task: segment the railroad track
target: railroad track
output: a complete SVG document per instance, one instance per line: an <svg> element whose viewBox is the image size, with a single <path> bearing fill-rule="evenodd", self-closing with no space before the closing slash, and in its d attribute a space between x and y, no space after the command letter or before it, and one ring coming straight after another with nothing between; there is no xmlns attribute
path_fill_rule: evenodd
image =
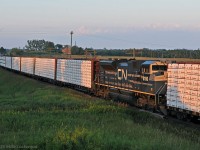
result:
<svg viewBox="0 0 200 150"><path fill-rule="evenodd" d="M157 118L160 118L165 120L169 122L170 123L175 123L181 125L185 127L187 127L199 130L200 132L200 120L196 120L195 122L191 121L188 121L180 120L172 116L166 116L159 113L155 113L147 110L139 109L138 107L139 111L144 112L150 113L151 114Z"/></svg>
<svg viewBox="0 0 200 150"><path fill-rule="evenodd" d="M200 120L196 120L195 122L191 121L186 121L180 120L174 117L170 116L168 116L167 119L169 122L174 122L178 124L183 125L186 127L188 127L199 130L200 132Z"/></svg>

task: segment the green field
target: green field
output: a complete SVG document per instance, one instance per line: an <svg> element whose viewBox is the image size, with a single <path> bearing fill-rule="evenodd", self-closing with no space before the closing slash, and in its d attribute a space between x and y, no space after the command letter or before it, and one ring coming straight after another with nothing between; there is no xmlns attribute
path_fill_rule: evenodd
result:
<svg viewBox="0 0 200 150"><path fill-rule="evenodd" d="M170 121L157 118L148 113L140 112L136 109L126 107L122 105L92 97L83 94L63 87L60 87L41 82L10 72L4 70L0 68L0 149L10 145L17 146L34 146L31 148L44 149L97 149L113 149L154 150L158 149L167 150L171 149L178 150L200 150L200 131L187 127L187 128L177 123L171 123Z"/></svg>

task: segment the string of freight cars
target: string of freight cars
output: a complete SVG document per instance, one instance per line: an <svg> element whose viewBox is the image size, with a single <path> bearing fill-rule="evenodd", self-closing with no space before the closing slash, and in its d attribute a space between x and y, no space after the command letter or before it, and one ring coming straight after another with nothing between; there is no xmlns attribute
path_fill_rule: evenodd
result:
<svg viewBox="0 0 200 150"><path fill-rule="evenodd" d="M0 56L0 66L7 69L26 75L53 83L70 86L70 87L85 91L91 94L105 98L111 97L114 98L119 98L125 96L129 97L129 101L136 106L162 113L165 115L173 115L182 120L198 120L200 115L200 65L191 63L185 64L171 63L167 63L159 61L133 60L107 60L85 59L67 59L45 58L21 57L14 57Z"/></svg>

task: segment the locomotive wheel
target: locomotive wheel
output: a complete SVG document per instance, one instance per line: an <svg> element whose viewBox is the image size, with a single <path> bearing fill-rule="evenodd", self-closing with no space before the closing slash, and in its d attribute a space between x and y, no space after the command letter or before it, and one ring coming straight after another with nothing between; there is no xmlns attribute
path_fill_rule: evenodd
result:
<svg viewBox="0 0 200 150"><path fill-rule="evenodd" d="M185 121L189 121L187 122L191 121L191 116L180 112L177 112L176 115L177 119Z"/></svg>

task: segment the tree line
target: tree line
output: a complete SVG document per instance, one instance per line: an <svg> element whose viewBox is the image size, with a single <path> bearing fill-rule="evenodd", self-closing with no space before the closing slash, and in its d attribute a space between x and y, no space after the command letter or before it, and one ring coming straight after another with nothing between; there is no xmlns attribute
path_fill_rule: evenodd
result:
<svg viewBox="0 0 200 150"><path fill-rule="evenodd" d="M200 59L200 49L195 50L181 49L168 50L166 49L150 49L146 48L138 49L114 49L108 50L107 48L95 50L93 48L87 48L83 49L82 47L74 46L71 49L72 56L73 55L84 55L86 51L86 50L93 51L93 49L96 55L105 56L123 56L142 57L162 58L185 58ZM61 44L54 44L54 43L50 41L40 40L28 40L27 43L23 49L18 48L14 48L9 51L9 54L13 56L19 55L23 55L25 53L31 52L46 53L52 52L58 53L62 53L62 49L66 47L65 46ZM8 54L8 52L5 48L1 47L0 50L0 54Z"/></svg>
<svg viewBox="0 0 200 150"><path fill-rule="evenodd" d="M2 47L0 49L0 54L4 55L5 53L6 55L6 49Z"/></svg>
<svg viewBox="0 0 200 150"><path fill-rule="evenodd" d="M10 50L6 50L5 48L1 47L0 50L0 54L8 54L13 56L20 55L24 55L22 54L32 52L43 53L62 53L62 49L66 47L65 46L61 44L54 44L54 43L50 41L40 40L28 40L27 43L23 49L19 48L13 48ZM80 47L76 46L73 46L71 49L72 55L83 55L84 53L84 49Z"/></svg>
<svg viewBox="0 0 200 150"><path fill-rule="evenodd" d="M198 50L178 49L171 50L163 49L152 49L145 48L141 49L135 49L113 50L109 50L105 49L97 50L96 54L98 55L105 56L125 56L140 57L144 57L161 58L185 58L200 59L200 52L199 48Z"/></svg>

